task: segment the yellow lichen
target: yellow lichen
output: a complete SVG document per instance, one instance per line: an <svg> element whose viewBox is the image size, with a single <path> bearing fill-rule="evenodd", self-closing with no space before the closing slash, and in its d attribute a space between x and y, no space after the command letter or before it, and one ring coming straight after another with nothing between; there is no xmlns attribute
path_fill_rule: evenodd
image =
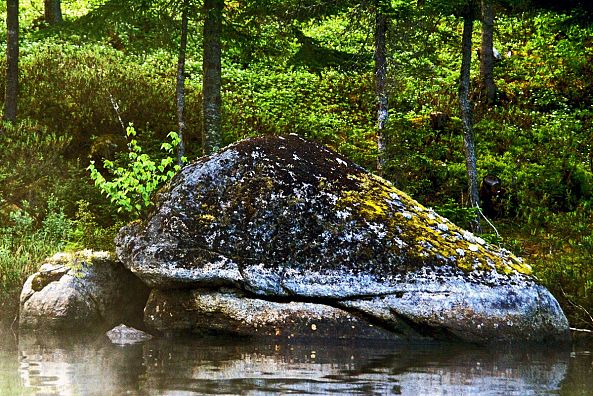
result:
<svg viewBox="0 0 593 396"><path fill-rule="evenodd" d="M364 217L370 220L375 220L379 217L385 216L387 208L385 204L380 201L373 200L374 197L364 196L357 191L346 191L342 196L338 202L338 205L346 207L352 207L357 208L360 210Z"/></svg>
<svg viewBox="0 0 593 396"><path fill-rule="evenodd" d="M495 270L500 273L510 275L514 273L531 275L531 267L521 262L515 257L509 254L502 257L495 253L496 247L490 246L486 248L482 246L483 242L467 241L464 237L466 232L449 221L437 215L414 200L406 194L396 189L392 184L377 176L366 174L349 175L349 179L357 182L358 188L342 192L337 203L338 207L350 207L362 218L370 222L376 222L385 224L389 230L402 229L398 237L403 237L405 242L413 248L407 253L420 258L432 257L436 258L441 257L436 261L454 260L455 264L459 268L466 272ZM467 253L464 257L457 254L460 250ZM401 209L397 206L396 200L401 202Z"/></svg>
<svg viewBox="0 0 593 396"><path fill-rule="evenodd" d="M511 268L520 273L527 275L531 275L532 273L532 269L530 265L516 261L514 261L509 264Z"/></svg>
<svg viewBox="0 0 593 396"><path fill-rule="evenodd" d="M212 215L208 214L202 214L197 216L197 220L200 220L209 222L213 222L215 219L216 218Z"/></svg>
<svg viewBox="0 0 593 396"><path fill-rule="evenodd" d="M457 261L457 266L465 272L469 272L473 271L473 264L471 260L472 259L462 258Z"/></svg>

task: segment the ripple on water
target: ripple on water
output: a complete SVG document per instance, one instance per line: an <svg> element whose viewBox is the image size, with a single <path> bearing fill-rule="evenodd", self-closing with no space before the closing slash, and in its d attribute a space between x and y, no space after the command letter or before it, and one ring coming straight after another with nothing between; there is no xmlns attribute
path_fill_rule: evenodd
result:
<svg viewBox="0 0 593 396"><path fill-rule="evenodd" d="M133 394L163 395L206 394L379 394L530 395L546 393L587 394L593 387L593 357L590 346L530 349L514 347L480 348L463 345L432 344L426 345L411 345L376 343L340 344L332 343L286 342L224 338L180 339L157 339L143 344L122 347L113 345L105 338L87 340L21 337L18 345L4 337L0 349L0 394L50 394L73 395Z"/></svg>

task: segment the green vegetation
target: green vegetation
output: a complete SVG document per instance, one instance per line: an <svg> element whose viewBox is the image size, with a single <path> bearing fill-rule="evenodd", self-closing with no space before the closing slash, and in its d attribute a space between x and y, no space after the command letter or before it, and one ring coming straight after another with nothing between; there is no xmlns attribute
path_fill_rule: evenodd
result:
<svg viewBox="0 0 593 396"><path fill-rule="evenodd" d="M157 163L147 154L143 152L136 139L136 132L133 127L129 126L126 133L130 140L128 144L128 160L127 167L116 167L113 161L104 160L103 165L111 173L110 180L107 180L95 166L95 162L92 160L88 168L91 178L104 194L118 207L118 211L132 212L135 216L139 216L142 210L152 205L151 196L158 186L168 181L181 169L180 165L174 165L173 153L180 141L178 134L174 132L169 133L170 143L163 143L160 148L170 155L162 159Z"/></svg>
<svg viewBox="0 0 593 396"><path fill-rule="evenodd" d="M41 5L32 1L21 1L21 41L19 122L1 127L0 138L0 300L16 292L36 262L58 250L84 247L109 249L118 226L142 214L154 190L172 176L174 143L169 132L177 129L175 110L175 78L181 12L167 2L109 1L89 0L63 2L64 23L49 27L43 23ZM501 217L493 220L502 238L486 227L486 239L495 240L525 258L561 302L574 325L593 327L593 214L593 26L590 15L579 9L559 11L503 6L509 1L498 4L493 44L502 53L513 52L495 65L494 76L499 95L496 106L486 106L479 88L479 64L473 59L472 74L475 132L479 177L495 173L503 182ZM257 2L226 2L223 36L222 127L224 145L257 134L295 133L330 146L370 170L376 165L376 103L373 78L372 16L359 4L323 12L312 7L300 10L295 2L277 2L277 11L260 9ZM457 98L461 44L461 19L429 8L419 8L411 1L396 1L387 38L390 116L385 132L387 147L383 176L424 204L435 208L465 228L474 212L468 211L462 129ZM193 159L201 153L202 101L202 18L196 9L190 22L186 70L186 128L184 132L187 157ZM474 47L480 46L479 23L475 22ZM135 124L134 137L123 125ZM435 114L443 114L442 122L435 122Z"/></svg>

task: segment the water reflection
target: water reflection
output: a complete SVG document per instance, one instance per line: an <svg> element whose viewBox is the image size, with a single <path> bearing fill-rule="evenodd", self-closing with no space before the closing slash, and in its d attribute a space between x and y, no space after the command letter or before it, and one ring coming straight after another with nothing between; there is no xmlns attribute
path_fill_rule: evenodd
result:
<svg viewBox="0 0 593 396"><path fill-rule="evenodd" d="M0 348L0 390L8 383L14 391L17 386L38 394L85 395L134 394L151 395L217 394L268 394L272 393L313 394L392 394L470 395L481 394L519 395L544 394L589 394L593 388L593 359L587 347L555 349L523 349L504 347L486 349L457 345L348 344L255 342L241 339L213 338L186 340L155 340L139 345L121 347L112 345L104 338L83 340L79 339L22 337L19 341L18 351Z"/></svg>
<svg viewBox="0 0 593 396"><path fill-rule="evenodd" d="M44 337L24 336L19 340L20 374L24 386L44 394L75 395L118 395L128 390L136 389L140 375L144 373L142 345L128 348L117 348L102 338L98 339Z"/></svg>

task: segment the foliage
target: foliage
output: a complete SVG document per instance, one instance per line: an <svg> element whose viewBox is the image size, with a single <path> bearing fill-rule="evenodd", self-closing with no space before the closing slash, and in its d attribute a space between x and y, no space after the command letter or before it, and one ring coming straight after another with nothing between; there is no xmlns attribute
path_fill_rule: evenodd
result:
<svg viewBox="0 0 593 396"><path fill-rule="evenodd" d="M465 228L469 228L469 226L476 218L476 209L468 207L462 207L458 205L458 203L451 199L441 205L434 208L436 212L452 221L453 222L458 225Z"/></svg>
<svg viewBox="0 0 593 396"><path fill-rule="evenodd" d="M102 165L114 177L107 180L95 166L92 160L88 168L92 180L111 201L117 205L119 211L131 212L138 216L146 208L152 205L151 197L158 187L172 178L180 169L180 165L174 164L175 160L174 151L180 141L178 134L174 132L169 133L170 142L162 143L161 148L169 155L157 162L142 150L136 139L136 130L130 125L127 129L127 135L129 139L128 148L128 162L126 167L116 165L113 161L105 160Z"/></svg>
<svg viewBox="0 0 593 396"><path fill-rule="evenodd" d="M3 212L20 205L21 201L28 201L31 212L31 217L37 219L43 216L47 202L55 185L67 175L68 169L64 165L63 151L68 147L70 138L66 136L61 136L51 133L37 122L29 120L25 120L16 124L3 124L0 136L0 144L2 148L0 152L0 224L7 219Z"/></svg>
<svg viewBox="0 0 593 396"><path fill-rule="evenodd" d="M324 72L321 77L303 70L296 70L280 74L274 71L256 68L245 70L231 70L225 74L226 88L223 99L224 107L224 116L225 144L244 137L260 134L275 134L296 133L307 138L321 142L349 156L362 165L372 166L374 159L372 89L372 80L369 74L344 76L334 71Z"/></svg>
<svg viewBox="0 0 593 396"><path fill-rule="evenodd" d="M44 41L23 50L21 65L22 75L21 115L35 120L60 135L69 136L75 144L75 155L82 156L88 153L90 137L108 134L125 135L124 126L131 122L152 129L162 137L169 131L175 128L174 86L169 82L175 78L174 55L165 53L154 54L154 60L126 58L122 52L104 44L79 46L68 43L48 43ZM187 112L189 125L196 125L196 118L201 101L191 89L187 93ZM197 135L196 127L188 129L188 135Z"/></svg>
<svg viewBox="0 0 593 396"><path fill-rule="evenodd" d="M590 226L593 221L593 213L589 204L584 204L573 211L562 215L552 214L547 215L541 226L532 228L529 243L532 247L536 246L536 254L531 255L534 266L534 272L558 299L570 319L573 326L589 328L593 326L593 265L593 232Z"/></svg>
<svg viewBox="0 0 593 396"><path fill-rule="evenodd" d="M29 206L27 202L23 202L22 207L10 212L8 220L0 226L0 301L10 292L21 285L26 277L34 272L36 263L62 249L66 244L73 225L67 218L55 199L51 197L48 203L48 213L40 228L35 228L35 220L28 212Z"/></svg>
<svg viewBox="0 0 593 396"><path fill-rule="evenodd" d="M35 20L43 14L40 2L22 1L22 91L19 114L22 122L1 127L0 143L0 231L4 257L12 257L2 284L16 285L30 269L31 261L58 248L109 247L118 226L149 207L151 194L174 173L171 135L162 155L161 143L176 126L174 86L180 12L168 1L116 1L82 0L63 2L65 24L49 28ZM577 305L593 312L591 293L590 209L593 199L593 29L585 13L571 6L568 13L537 10L529 0L506 0L499 3L494 41L499 52L512 54L495 65L495 77L500 99L492 109L485 105L477 88L472 92L479 177L494 173L503 181L502 218L492 219L504 238L489 238L527 256L544 282L555 292L575 323L585 324L587 316ZM223 42L223 139L225 144L252 135L294 133L327 145L372 170L376 164L375 99L372 70L373 2L320 2L316 0L259 2L242 0L226 3ZM457 16L464 1L429 0L420 8L416 0L393 0L388 41L390 118L387 127L386 177L421 201L463 225L468 218L465 168L457 96L461 26ZM189 156L201 152L201 17L197 8L191 23L187 66L186 133ZM90 160L93 178L116 204L111 206L84 175ZM136 124L144 133L128 137L123 125ZM479 66L472 62L472 87L478 87ZM480 28L475 28L474 47L480 43ZM434 114L443 114L444 123L434 123ZM0 75L0 91L5 87Z"/></svg>
<svg viewBox="0 0 593 396"><path fill-rule="evenodd" d="M91 211L89 201L81 200L76 203L78 207L75 218L72 222L72 226L67 245L63 248L68 251L76 251L85 249L115 251L114 239L118 231L124 224L123 222L118 222L108 227L105 227L98 223L95 214Z"/></svg>

